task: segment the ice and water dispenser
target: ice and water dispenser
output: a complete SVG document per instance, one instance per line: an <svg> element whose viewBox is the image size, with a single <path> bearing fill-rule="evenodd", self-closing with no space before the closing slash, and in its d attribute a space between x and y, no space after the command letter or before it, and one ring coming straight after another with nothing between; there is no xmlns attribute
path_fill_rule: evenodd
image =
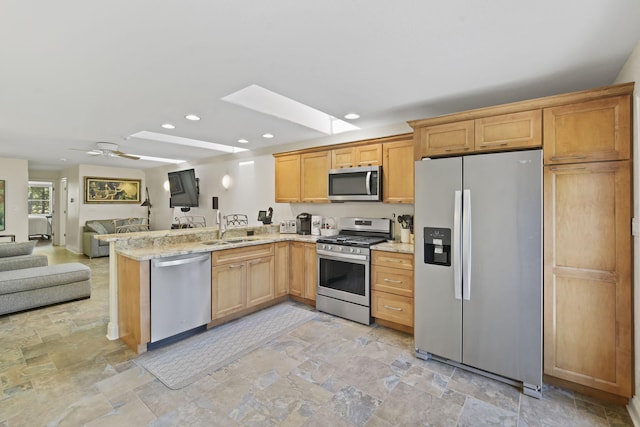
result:
<svg viewBox="0 0 640 427"><path fill-rule="evenodd" d="M451 266L451 229L447 228L440 228L424 227L424 263L447 266Z"/></svg>

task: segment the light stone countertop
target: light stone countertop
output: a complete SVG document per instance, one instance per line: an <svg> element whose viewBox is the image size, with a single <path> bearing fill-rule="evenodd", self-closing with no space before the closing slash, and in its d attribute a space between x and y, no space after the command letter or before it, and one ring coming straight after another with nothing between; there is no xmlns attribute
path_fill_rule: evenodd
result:
<svg viewBox="0 0 640 427"><path fill-rule="evenodd" d="M218 227L206 227L204 228L180 229L100 235L95 237L100 240L111 242L115 244L116 253L138 261L144 261L158 258L207 252L272 243L283 241L297 241L309 243L313 243L321 236L316 236L292 234L280 234L272 228L251 227L235 229L229 229L223 239L218 239ZM371 247L371 249L393 252L406 253L413 253L413 244L394 242L385 242ZM247 230L252 230L257 234L246 236ZM205 244L209 242L214 244Z"/></svg>
<svg viewBox="0 0 640 427"><path fill-rule="evenodd" d="M414 243L403 243L396 241L393 242L385 242L374 245L370 248L373 250L377 250L391 252L413 254L414 252Z"/></svg>

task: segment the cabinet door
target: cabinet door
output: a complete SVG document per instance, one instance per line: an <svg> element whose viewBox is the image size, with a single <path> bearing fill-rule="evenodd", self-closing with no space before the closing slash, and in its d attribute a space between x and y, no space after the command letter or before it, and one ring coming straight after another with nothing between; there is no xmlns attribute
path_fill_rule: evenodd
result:
<svg viewBox="0 0 640 427"><path fill-rule="evenodd" d="M283 156L275 157L275 201L285 203L296 202L300 202L300 155L287 155Z"/></svg>
<svg viewBox="0 0 640 427"><path fill-rule="evenodd" d="M274 257L270 256L247 261L247 308L274 299Z"/></svg>
<svg viewBox="0 0 640 427"><path fill-rule="evenodd" d="M426 157L448 155L460 153L465 153L473 151L474 145L474 120L464 121L432 126L415 129L417 141L416 154L417 159Z"/></svg>
<svg viewBox="0 0 640 427"><path fill-rule="evenodd" d="M413 140L407 140L388 143L383 143L383 201L387 203L405 203L414 204L414 147Z"/></svg>
<svg viewBox="0 0 640 427"><path fill-rule="evenodd" d="M355 162L355 152L354 147L348 147L346 148L333 149L331 152L332 158L332 169L342 168L353 167Z"/></svg>
<svg viewBox="0 0 640 427"><path fill-rule="evenodd" d="M554 164L584 162L606 160L619 160L630 159L631 125L630 115L631 107L630 97L626 95L544 109L544 164Z"/></svg>
<svg viewBox="0 0 640 427"><path fill-rule="evenodd" d="M357 167L364 166L377 166L382 164L382 144L378 143L376 144L371 144L359 146L355 147L355 165L353 165Z"/></svg>
<svg viewBox="0 0 640 427"><path fill-rule="evenodd" d="M528 111L489 117L475 120L475 140L474 145L475 151L479 151L483 152L519 148L530 148L542 146L542 114L541 110Z"/></svg>
<svg viewBox="0 0 640 427"><path fill-rule="evenodd" d="M331 165L331 151L323 151L321 152L306 153L301 155L301 201L305 202L328 203L328 171Z"/></svg>
<svg viewBox="0 0 640 427"><path fill-rule="evenodd" d="M632 392L632 364L631 238L630 226L631 220L630 161L618 161L557 166L545 166L544 181L544 368L545 374L629 398Z"/></svg>
<svg viewBox="0 0 640 427"><path fill-rule="evenodd" d="M246 298L245 293L246 285L246 262L216 266L212 268L212 303L213 319L217 319L233 313L244 308Z"/></svg>
<svg viewBox="0 0 640 427"><path fill-rule="evenodd" d="M302 297L304 296L305 270L305 258L304 243L300 242L291 242L290 247L290 264L291 268L290 270L289 293L295 296Z"/></svg>
<svg viewBox="0 0 640 427"><path fill-rule="evenodd" d="M317 268L316 245L312 243L308 243L304 245L304 265L305 269L304 276L305 277L304 282L304 297L315 301L316 297L316 286Z"/></svg>
<svg viewBox="0 0 640 427"><path fill-rule="evenodd" d="M290 277L289 268L290 264L289 259L289 242L275 242L275 266L274 279L275 297L280 297L289 293L289 281Z"/></svg>

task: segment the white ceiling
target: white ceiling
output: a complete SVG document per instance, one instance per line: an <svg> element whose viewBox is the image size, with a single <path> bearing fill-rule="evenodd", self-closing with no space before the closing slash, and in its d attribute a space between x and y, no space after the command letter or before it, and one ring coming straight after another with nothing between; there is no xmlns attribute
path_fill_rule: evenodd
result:
<svg viewBox="0 0 640 427"><path fill-rule="evenodd" d="M339 118L356 111L362 118L351 122L363 129L372 129L452 112L611 84L640 38L640 1L636 0L481 0L433 1L334 0L312 1L290 0L253 1L243 0L112 0L99 2L83 0L2 0L0 7L0 157L28 159L30 170L61 170L77 163L142 168L157 167L160 163L90 156L70 148L91 150L97 141L116 142L124 152L192 160L219 154L209 150L125 138L139 131L157 132L254 149L323 138L323 133L220 100L224 97L254 83ZM200 114L202 121L190 122L183 118L188 113ZM175 130L161 129L161 123L175 123ZM266 141L260 135L271 132L276 137ZM249 145L236 143L239 138L249 139Z"/></svg>

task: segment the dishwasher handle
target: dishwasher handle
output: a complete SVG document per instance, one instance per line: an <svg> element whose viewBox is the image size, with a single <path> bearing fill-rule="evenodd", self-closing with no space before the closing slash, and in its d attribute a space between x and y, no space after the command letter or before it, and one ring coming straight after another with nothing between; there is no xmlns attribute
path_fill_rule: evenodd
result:
<svg viewBox="0 0 640 427"><path fill-rule="evenodd" d="M196 257L190 257L167 261L160 261L156 260L153 264L154 267L166 267L173 266L182 265L200 262L202 261L206 261L210 259L208 254Z"/></svg>

